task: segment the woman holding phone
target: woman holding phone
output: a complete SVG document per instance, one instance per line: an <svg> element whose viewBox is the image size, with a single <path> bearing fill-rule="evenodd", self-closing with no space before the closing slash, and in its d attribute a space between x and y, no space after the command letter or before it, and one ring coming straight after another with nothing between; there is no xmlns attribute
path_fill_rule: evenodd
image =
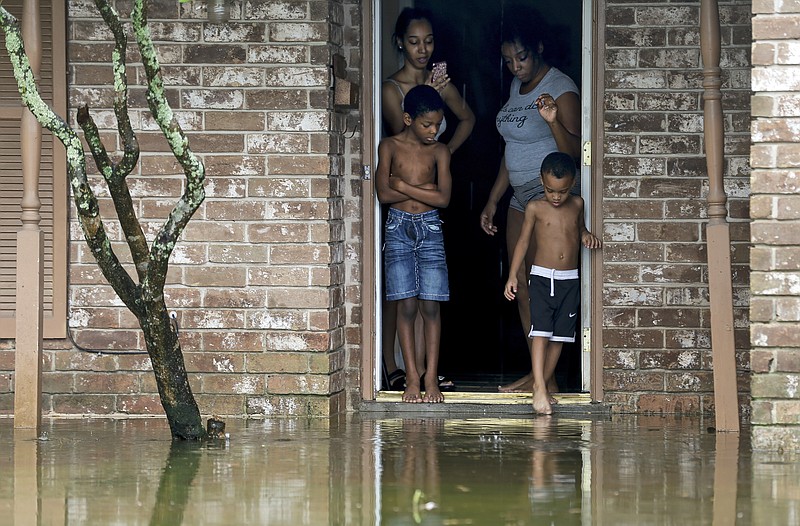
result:
<svg viewBox="0 0 800 526"><path fill-rule="evenodd" d="M384 81L381 94L381 108L387 136L395 135L403 131L403 99L408 91L418 85L425 84L432 86L438 91L449 110L454 114L458 121L447 145L452 154L469 138L475 123L475 115L450 80L444 62L433 63L434 37L430 14L427 10L409 7L402 10L396 21L392 44L403 56L403 66ZM395 358L395 345L397 306L396 302L384 302L382 350L387 388L400 391L404 390L405 372L398 368ZM421 320L419 315L415 324L417 363L424 364L424 339ZM453 389L453 383L440 376L440 389ZM444 120L436 138L440 137L448 125Z"/></svg>
<svg viewBox="0 0 800 526"><path fill-rule="evenodd" d="M392 39L393 45L403 54L404 62L403 67L391 75L382 85L382 115L386 125L387 135L395 135L403 130L403 98L410 89L421 84L427 84L437 89L449 110L455 115L458 120L455 130L447 144L452 154L464 143L471 133L475 123L475 116L446 73L446 64L441 62L435 64L431 61L434 50L434 35L429 13L425 10L416 8L405 8L398 17ZM439 133L443 133L445 128L444 122Z"/></svg>

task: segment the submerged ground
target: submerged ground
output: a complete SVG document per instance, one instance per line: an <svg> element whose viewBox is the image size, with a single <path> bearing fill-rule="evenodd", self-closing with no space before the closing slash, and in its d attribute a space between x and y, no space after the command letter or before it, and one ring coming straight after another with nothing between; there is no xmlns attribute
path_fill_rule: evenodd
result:
<svg viewBox="0 0 800 526"><path fill-rule="evenodd" d="M195 525L199 524L340 525L552 525L664 525L786 525L800 522L800 464L797 457L750 452L747 428L739 435L713 433L712 422L690 418L620 416L508 418L432 418L423 413L395 418L347 416L329 420L282 419L226 422L230 439L202 444L171 442L165 420L48 420L39 439L14 432L12 419L0 420L0 508L0 524Z"/></svg>

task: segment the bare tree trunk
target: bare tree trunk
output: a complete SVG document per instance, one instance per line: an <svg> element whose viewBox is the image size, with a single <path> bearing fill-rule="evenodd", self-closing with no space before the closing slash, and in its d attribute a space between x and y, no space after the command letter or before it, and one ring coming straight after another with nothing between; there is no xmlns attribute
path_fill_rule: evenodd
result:
<svg viewBox="0 0 800 526"><path fill-rule="evenodd" d="M164 301L147 306L143 315L137 319L143 331L148 353L151 359L162 405L167 417L173 437L188 439L201 438L205 436L199 411L190 387L176 330L172 326Z"/></svg>
<svg viewBox="0 0 800 526"><path fill-rule="evenodd" d="M78 108L77 118L96 163L108 186L124 234L132 255L139 283L134 281L119 261L106 234L96 197L87 181L85 152L77 133L41 99L25 50L18 21L0 5L0 22L6 37L6 45L23 102L42 126L50 130L66 147L68 175L79 219L86 240L104 276L120 298L136 317L144 333L147 350L151 359L162 403L174 438L197 439L207 436L189 384L177 332L170 322L163 294L170 256L184 228L204 199L204 167L192 151L166 100L160 69L147 25L146 0L133 0L132 21L147 78L147 98L149 107L186 175L186 189L152 243L148 245L136 214L126 179L138 162L139 146L130 124L127 105L126 51L127 39L118 15L107 0L94 1L115 39L115 47L112 55L115 94L114 108L124 151L120 162L112 162L101 141L99 132L85 105Z"/></svg>

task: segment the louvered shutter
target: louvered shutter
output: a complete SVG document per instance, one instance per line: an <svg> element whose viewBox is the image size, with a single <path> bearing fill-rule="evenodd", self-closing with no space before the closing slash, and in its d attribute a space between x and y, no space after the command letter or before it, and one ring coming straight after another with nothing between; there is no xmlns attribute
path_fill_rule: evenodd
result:
<svg viewBox="0 0 800 526"><path fill-rule="evenodd" d="M16 276L16 237L21 225L22 170L20 150L20 122L23 109L5 46L5 39L0 30L0 338L13 338L15 334ZM63 147L46 129L42 136L42 150L39 189L41 224L44 240L44 337L49 338L62 338L66 336L67 221L66 169ZM61 116L66 114L64 0L43 0L40 5L42 44L41 70L38 80L41 95ZM21 16L23 0L3 0L3 6L17 17Z"/></svg>

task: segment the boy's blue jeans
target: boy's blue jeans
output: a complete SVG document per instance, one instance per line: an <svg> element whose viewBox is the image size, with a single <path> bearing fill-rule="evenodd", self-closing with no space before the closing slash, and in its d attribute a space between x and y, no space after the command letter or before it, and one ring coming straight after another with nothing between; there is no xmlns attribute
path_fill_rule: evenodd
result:
<svg viewBox="0 0 800 526"><path fill-rule="evenodd" d="M449 301L449 288L441 219L437 210L414 214L390 208L384 230L384 265L386 300L393 301L414 297L422 300Z"/></svg>

